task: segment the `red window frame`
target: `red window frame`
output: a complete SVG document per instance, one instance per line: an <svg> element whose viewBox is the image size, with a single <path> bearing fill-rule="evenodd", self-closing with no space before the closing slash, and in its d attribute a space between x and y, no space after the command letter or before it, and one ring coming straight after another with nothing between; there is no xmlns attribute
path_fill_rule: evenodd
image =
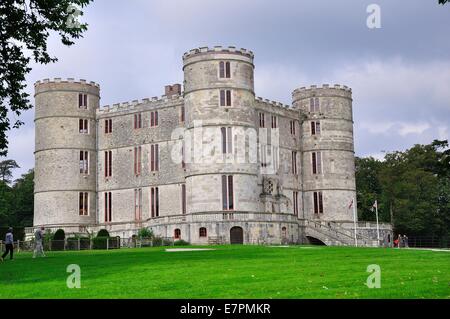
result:
<svg viewBox="0 0 450 319"><path fill-rule="evenodd" d="M159 144L153 144L151 145L150 156L150 171L154 172L159 171Z"/></svg>
<svg viewBox="0 0 450 319"><path fill-rule="evenodd" d="M152 187L150 190L150 214L151 218L159 217L159 188L157 187Z"/></svg>
<svg viewBox="0 0 450 319"><path fill-rule="evenodd" d="M104 200L105 212L105 222L107 223L112 221L112 193L110 192L105 192Z"/></svg>
<svg viewBox="0 0 450 319"><path fill-rule="evenodd" d="M224 211L233 211L234 209L234 195L233 180L233 176L231 175L223 175L222 178L222 207Z"/></svg>

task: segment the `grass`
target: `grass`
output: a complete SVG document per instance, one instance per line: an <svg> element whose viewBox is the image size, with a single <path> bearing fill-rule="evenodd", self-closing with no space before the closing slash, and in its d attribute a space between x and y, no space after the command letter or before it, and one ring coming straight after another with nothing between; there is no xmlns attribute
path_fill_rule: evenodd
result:
<svg viewBox="0 0 450 319"><path fill-rule="evenodd" d="M174 252L165 252L164 248L125 249L110 251L48 252L47 258L32 259L30 253L18 253L14 261L7 260L0 264L0 298L190 298L378 298L450 298L450 252L443 252L424 250L362 248L307 246L294 246L289 248L253 246L217 246L214 251ZM66 285L67 274L66 269L69 264L78 264L81 268L81 289L68 289ZM381 268L381 289L369 289L365 284L369 274L366 270L369 264L378 264Z"/></svg>

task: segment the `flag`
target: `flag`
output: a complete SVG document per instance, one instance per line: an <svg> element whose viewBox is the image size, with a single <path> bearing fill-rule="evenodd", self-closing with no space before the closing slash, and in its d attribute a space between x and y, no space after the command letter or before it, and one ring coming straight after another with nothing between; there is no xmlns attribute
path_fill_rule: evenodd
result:
<svg viewBox="0 0 450 319"><path fill-rule="evenodd" d="M377 201L377 199L372 206L371 208L371 212L372 212L376 211L374 210L378 208L377 205L378 207Z"/></svg>
<svg viewBox="0 0 450 319"><path fill-rule="evenodd" d="M348 207L350 210L352 208L353 204L353 199L352 199Z"/></svg>

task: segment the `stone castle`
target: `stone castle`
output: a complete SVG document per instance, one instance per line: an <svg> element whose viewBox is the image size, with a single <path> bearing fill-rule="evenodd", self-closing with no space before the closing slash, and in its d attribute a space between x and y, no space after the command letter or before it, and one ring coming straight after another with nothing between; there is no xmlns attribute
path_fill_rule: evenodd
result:
<svg viewBox="0 0 450 319"><path fill-rule="evenodd" d="M100 107L100 86L93 82L56 79L35 82L35 124L36 136L35 159L35 204L34 225L79 234L93 233L106 228L111 235L129 239L144 227L152 228L155 235L185 240L194 244L237 243L252 244L323 243L329 245L354 245L354 202L356 196L352 106L352 93L350 88L341 85L301 88L293 90L291 106L254 96L254 56L251 51L232 47L203 47L186 52L183 57L184 84L166 85L165 96ZM359 245L376 245L387 242L392 235L390 225L381 225L379 242L374 223L357 222L357 239Z"/></svg>

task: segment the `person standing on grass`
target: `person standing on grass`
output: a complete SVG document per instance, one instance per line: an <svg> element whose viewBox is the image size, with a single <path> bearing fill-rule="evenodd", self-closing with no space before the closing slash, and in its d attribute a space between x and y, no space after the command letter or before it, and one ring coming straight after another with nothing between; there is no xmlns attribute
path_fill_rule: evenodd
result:
<svg viewBox="0 0 450 319"><path fill-rule="evenodd" d="M10 256L10 260L13 260L13 252L14 248L13 241L13 229L10 227L5 237L5 243L6 249L4 253L0 258L1 261L5 260L4 259L8 254L9 252Z"/></svg>
<svg viewBox="0 0 450 319"><path fill-rule="evenodd" d="M44 227L41 227L41 229L37 229L35 233L35 248L33 256L35 259L38 254L42 256L42 257L46 257L43 248L43 240L44 236L43 231L44 231Z"/></svg>
<svg viewBox="0 0 450 319"><path fill-rule="evenodd" d="M399 240L398 247L401 248L403 247L403 237L400 233L398 236L398 242Z"/></svg>
<svg viewBox="0 0 450 319"><path fill-rule="evenodd" d="M403 240L404 246L405 248L409 248L408 241L408 237L405 235L403 235Z"/></svg>

